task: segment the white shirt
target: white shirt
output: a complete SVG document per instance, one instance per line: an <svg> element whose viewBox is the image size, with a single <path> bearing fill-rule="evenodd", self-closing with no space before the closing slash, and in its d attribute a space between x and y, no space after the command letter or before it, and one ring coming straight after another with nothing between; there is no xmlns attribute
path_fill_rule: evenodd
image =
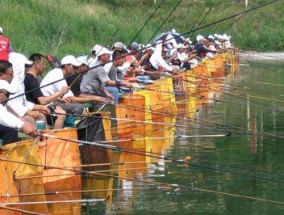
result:
<svg viewBox="0 0 284 215"><path fill-rule="evenodd" d="M15 116L11 113L7 111L6 107L1 104L0 105L0 124L4 126L15 128L21 129L20 128L23 126L24 122Z"/></svg>
<svg viewBox="0 0 284 215"><path fill-rule="evenodd" d="M26 57L22 54L13 52L9 54L9 62L11 62L13 66L14 76L12 80L11 84L17 91L16 93L10 96L10 98L12 100L9 100L7 104L19 117L23 117L26 113L28 110L32 110L34 107L34 103L27 101L25 94L24 80L25 76L25 65ZM16 97L18 98L12 99L11 98ZM17 96L19 95L23 95L18 97Z"/></svg>
<svg viewBox="0 0 284 215"><path fill-rule="evenodd" d="M182 63L187 57L188 59L188 54L184 52L180 53L181 52L177 52L177 57Z"/></svg>
<svg viewBox="0 0 284 215"><path fill-rule="evenodd" d="M156 48L154 52L150 58L150 60L149 60L153 67L157 70L160 68L158 67L162 67L169 71L172 71L173 69L173 68L169 66L163 58L161 54L162 50L162 44L157 44Z"/></svg>
<svg viewBox="0 0 284 215"><path fill-rule="evenodd" d="M224 44L224 48L228 49L232 47L232 45L230 41L225 41Z"/></svg>
<svg viewBox="0 0 284 215"><path fill-rule="evenodd" d="M63 72L62 69L58 68L56 68L47 73L47 74L43 79L40 85L41 88L42 86L41 90L44 96L50 96L59 91L64 87L68 86L66 81L64 78ZM66 98L72 96L74 96L71 90L70 90L62 97ZM44 86L47 85L49 86ZM53 84L50 84L51 83ZM51 85L48 85L49 84Z"/></svg>

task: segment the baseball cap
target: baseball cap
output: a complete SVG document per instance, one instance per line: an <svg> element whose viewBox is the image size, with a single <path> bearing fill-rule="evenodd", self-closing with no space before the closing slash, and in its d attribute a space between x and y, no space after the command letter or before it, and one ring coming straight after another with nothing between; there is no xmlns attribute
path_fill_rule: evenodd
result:
<svg viewBox="0 0 284 215"><path fill-rule="evenodd" d="M110 55L113 53L107 49L108 48L102 47L101 49L97 54L98 57L104 54L108 54Z"/></svg>
<svg viewBox="0 0 284 215"><path fill-rule="evenodd" d="M61 65L65 65L70 64L74 66L78 66L77 67L81 65L83 64L79 62L78 62L74 56L72 55L68 55L64 57L63 57L61 61Z"/></svg>
<svg viewBox="0 0 284 215"><path fill-rule="evenodd" d="M0 80L0 89L5 90L11 94L13 94L17 92L17 89L11 85L6 81L4 80Z"/></svg>
<svg viewBox="0 0 284 215"><path fill-rule="evenodd" d="M79 63L83 64L88 65L88 55L80 55L82 56L78 56L76 59Z"/></svg>
<svg viewBox="0 0 284 215"><path fill-rule="evenodd" d="M130 49L134 49L139 50L139 44L136 42L132 42L129 47Z"/></svg>

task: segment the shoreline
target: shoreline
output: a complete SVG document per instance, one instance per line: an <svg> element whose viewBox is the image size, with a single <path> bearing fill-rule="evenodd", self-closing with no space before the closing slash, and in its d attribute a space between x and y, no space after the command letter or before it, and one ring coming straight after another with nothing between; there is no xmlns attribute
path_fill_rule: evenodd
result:
<svg viewBox="0 0 284 215"><path fill-rule="evenodd" d="M284 52L265 52L247 51L243 51L245 52L241 52L240 56L241 60L252 61L284 61Z"/></svg>

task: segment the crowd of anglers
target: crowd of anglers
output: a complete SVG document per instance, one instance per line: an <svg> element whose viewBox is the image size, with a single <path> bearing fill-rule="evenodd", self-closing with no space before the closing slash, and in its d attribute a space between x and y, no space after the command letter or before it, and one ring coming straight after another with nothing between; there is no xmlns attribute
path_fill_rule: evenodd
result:
<svg viewBox="0 0 284 215"><path fill-rule="evenodd" d="M203 58L212 58L216 54L225 50L234 48L231 42L231 37L225 34L221 35L216 34L206 37L198 35L194 44L189 38L185 38L173 36L163 40L158 40L153 44L142 45L134 41L127 47L123 42L115 42L110 49L97 44L91 49L91 56L83 55L76 57L72 55L66 55L59 61L55 57L38 53L31 54L28 58L22 54L13 52L9 38L5 36L0 26L0 137L2 144L6 144L19 141L18 131L20 130L27 135L34 137L38 136L37 121L42 120L52 129L62 129L67 116L81 116L84 111L84 105L89 102L94 106L111 102L116 104L119 100L120 88L140 88L142 83L151 83L155 80L165 76L170 76L195 67ZM43 77L47 60L53 68Z"/></svg>

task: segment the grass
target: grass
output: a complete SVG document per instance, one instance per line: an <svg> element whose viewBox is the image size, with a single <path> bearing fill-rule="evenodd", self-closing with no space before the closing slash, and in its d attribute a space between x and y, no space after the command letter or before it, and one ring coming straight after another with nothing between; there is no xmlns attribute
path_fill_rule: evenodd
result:
<svg viewBox="0 0 284 215"><path fill-rule="evenodd" d="M43 54L53 54L60 57L66 54L72 54L77 55L85 53L89 54L92 46L97 43L110 46L114 41L122 41L128 44L147 20L161 0L157 0L156 6L153 0L47 0L1 0L0 5L1 10L0 17L1 22L0 24L4 29L5 34L10 36L14 50L29 55L35 52L39 52ZM268 51L279 51L284 50L284 3L282 1L247 14L240 18L236 18L190 34L189 36L193 38L198 34L227 33L233 36L235 44L242 49ZM205 25L244 10L244 0L235 1L223 0L184 0L161 28L160 32L170 30L174 28L179 32L187 32L193 27L197 27ZM179 0L165 0L155 15L144 29L138 36L136 40L141 43L145 43L150 39ZM203 9L209 13L201 23L195 22L200 13ZM249 6L252 7L268 1L259 0L251 2ZM204 12L198 21L200 21L205 14ZM116 34L112 36L116 30Z"/></svg>

